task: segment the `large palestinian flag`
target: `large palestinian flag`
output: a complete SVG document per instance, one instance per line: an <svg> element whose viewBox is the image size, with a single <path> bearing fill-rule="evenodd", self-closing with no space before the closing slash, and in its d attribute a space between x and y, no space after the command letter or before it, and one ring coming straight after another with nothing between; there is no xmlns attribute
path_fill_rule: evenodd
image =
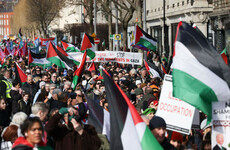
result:
<svg viewBox="0 0 230 150"><path fill-rule="evenodd" d="M110 138L110 119L109 121L110 116L109 112L102 108L104 107L100 106L100 99L96 96L92 96L95 98L93 99L92 99L85 94L85 97L87 101L87 104L89 108L88 124L93 125L98 133L106 135L109 140Z"/></svg>
<svg viewBox="0 0 230 150"><path fill-rule="evenodd" d="M47 54L47 60L55 64L59 67L64 68L71 69L75 66L73 65L77 65L80 64L76 62L78 61L75 61L71 59L70 59L64 54L57 49L52 43L51 41L49 44L49 46Z"/></svg>
<svg viewBox="0 0 230 150"><path fill-rule="evenodd" d="M27 76L20 67L17 63L15 63L16 65L15 71L16 75L15 80L19 80L23 85L26 81L27 79Z"/></svg>
<svg viewBox="0 0 230 150"><path fill-rule="evenodd" d="M173 96L182 100L194 106L200 110L204 113L208 115L208 121L210 122L212 114L212 102L221 101L230 101L230 89L229 91L230 83L230 70L223 60L218 52L211 46L206 38L202 34L192 27L186 23L181 22L178 24L175 44L173 62L173 73L172 71L173 79Z"/></svg>
<svg viewBox="0 0 230 150"><path fill-rule="evenodd" d="M76 47L73 45L69 43L64 43L66 42L61 41L62 45L65 50L65 51L70 52L80 52L80 50Z"/></svg>
<svg viewBox="0 0 230 150"><path fill-rule="evenodd" d="M84 69L84 66L86 61L87 51L85 51L80 65L78 69L74 72L74 75L72 83L72 88L75 90L76 87L78 82L78 79L81 77L83 69Z"/></svg>
<svg viewBox="0 0 230 150"><path fill-rule="evenodd" d="M89 59L93 59L95 56L95 46L93 37L90 36L85 33L84 33L81 45L81 47L80 51L83 52L86 50L87 50L87 55L91 58Z"/></svg>
<svg viewBox="0 0 230 150"><path fill-rule="evenodd" d="M152 37L147 33L143 31L140 27L136 25L135 36L135 41L133 47L136 47L143 50L147 50L149 49L155 51L156 49L157 43L156 39L155 39Z"/></svg>
<svg viewBox="0 0 230 150"><path fill-rule="evenodd" d="M46 68L52 65L52 63L46 59L46 54L39 54L33 53L30 49L29 52L29 65L32 66L42 66L40 67Z"/></svg>
<svg viewBox="0 0 230 150"><path fill-rule="evenodd" d="M103 69L103 74L105 86L106 94L109 106L110 118L110 131L111 129L110 136L110 149L113 150L120 150L124 149L129 150L161 150L163 149L160 145L138 113L136 109L124 92L121 89L111 78L108 73L104 70Z"/></svg>

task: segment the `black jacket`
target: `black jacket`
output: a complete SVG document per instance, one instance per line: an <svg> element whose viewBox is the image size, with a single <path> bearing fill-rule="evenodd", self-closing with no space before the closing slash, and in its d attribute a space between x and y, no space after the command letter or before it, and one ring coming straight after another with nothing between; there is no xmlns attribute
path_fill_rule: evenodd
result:
<svg viewBox="0 0 230 150"><path fill-rule="evenodd" d="M27 82L21 87L25 92L30 94L30 98L32 101L37 91L37 89L35 83L29 84Z"/></svg>
<svg viewBox="0 0 230 150"><path fill-rule="evenodd" d="M31 114L31 106L32 106L30 101L29 99L28 103L24 103L26 102L22 100L19 100L18 104L19 102L19 111L22 112L26 113L28 116Z"/></svg>
<svg viewBox="0 0 230 150"><path fill-rule="evenodd" d="M160 143L160 144L164 150L178 150L172 145L171 145L167 139L166 137L162 143Z"/></svg>

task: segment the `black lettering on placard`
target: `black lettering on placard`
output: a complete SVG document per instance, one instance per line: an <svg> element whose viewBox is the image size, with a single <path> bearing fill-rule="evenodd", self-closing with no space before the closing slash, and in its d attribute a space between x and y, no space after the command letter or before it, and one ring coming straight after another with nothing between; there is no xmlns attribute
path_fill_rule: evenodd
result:
<svg viewBox="0 0 230 150"><path fill-rule="evenodd" d="M137 59L131 59L131 62L135 63L139 63L139 60Z"/></svg>
<svg viewBox="0 0 230 150"><path fill-rule="evenodd" d="M225 107L230 107L230 102L226 102L225 105Z"/></svg>
<svg viewBox="0 0 230 150"><path fill-rule="evenodd" d="M118 54L117 52L117 57L124 57L125 53L119 52Z"/></svg>

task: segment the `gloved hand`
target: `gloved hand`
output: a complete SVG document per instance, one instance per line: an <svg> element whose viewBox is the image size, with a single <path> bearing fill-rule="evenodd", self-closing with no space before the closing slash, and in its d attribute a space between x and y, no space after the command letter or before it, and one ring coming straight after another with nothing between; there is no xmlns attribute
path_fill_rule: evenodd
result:
<svg viewBox="0 0 230 150"><path fill-rule="evenodd" d="M60 114L63 115L67 113L69 113L68 108L64 107L62 107L59 111Z"/></svg>

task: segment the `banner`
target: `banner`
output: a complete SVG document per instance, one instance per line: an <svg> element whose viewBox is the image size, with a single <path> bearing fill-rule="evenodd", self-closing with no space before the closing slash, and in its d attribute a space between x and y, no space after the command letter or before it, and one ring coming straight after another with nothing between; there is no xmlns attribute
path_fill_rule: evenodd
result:
<svg viewBox="0 0 230 150"><path fill-rule="evenodd" d="M185 134L189 135L192 124L193 119L195 110L196 109L192 106L183 101L172 96L173 87L172 86L172 76L166 74L164 78L163 85L159 101L158 109L156 113L156 115L161 117L164 118L164 119L166 123L167 124L166 129L179 132L183 134Z"/></svg>
<svg viewBox="0 0 230 150"><path fill-rule="evenodd" d="M213 102L212 105L212 120L213 118L212 125L212 146L213 150L223 149L224 150L230 150L230 103L229 101L227 102Z"/></svg>
<svg viewBox="0 0 230 150"><path fill-rule="evenodd" d="M115 62L123 64L141 65L142 65L143 59L143 53L134 53L126 52L104 51L96 51L95 56L95 57L92 61L88 56L86 62L92 62L90 61L99 62ZM71 52L67 54L71 56L74 58L74 59L80 62L82 62L81 61L83 54L84 53L78 52Z"/></svg>

